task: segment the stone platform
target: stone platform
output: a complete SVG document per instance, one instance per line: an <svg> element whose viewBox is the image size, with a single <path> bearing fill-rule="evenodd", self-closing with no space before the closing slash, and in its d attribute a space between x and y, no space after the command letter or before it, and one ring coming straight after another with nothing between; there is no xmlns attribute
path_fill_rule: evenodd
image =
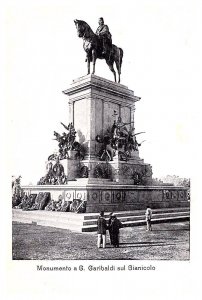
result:
<svg viewBox="0 0 202 300"><path fill-rule="evenodd" d="M97 231L97 222L98 214L90 213L78 214L69 212L41 211L23 211L20 209L13 209L13 221L24 223L61 228L79 232L93 232ZM175 208L173 209L168 208L164 209L154 209L153 212L152 224L159 223L177 221L182 221L189 220L190 216L189 208ZM117 217L119 218L123 225L123 227L129 227L141 225L145 225L145 210L137 210L139 211L116 212ZM106 221L109 217L109 213L105 213Z"/></svg>
<svg viewBox="0 0 202 300"><path fill-rule="evenodd" d="M70 181L65 185L47 185L27 186L23 186L24 191L28 194L37 194L40 192L50 192L52 200L58 201L59 196L68 201L72 201L75 199L86 201L86 213L97 213L104 209L105 212L118 211L142 210L149 206L154 209L163 208L190 207L187 198L187 189L183 187L167 186L146 186L124 185L116 184L106 179L101 179L87 178L85 179L79 179L74 181Z"/></svg>

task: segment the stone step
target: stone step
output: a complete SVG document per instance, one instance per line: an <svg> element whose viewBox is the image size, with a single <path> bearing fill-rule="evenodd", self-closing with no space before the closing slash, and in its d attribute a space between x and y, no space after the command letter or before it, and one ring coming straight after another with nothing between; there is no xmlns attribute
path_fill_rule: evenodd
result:
<svg viewBox="0 0 202 300"><path fill-rule="evenodd" d="M44 210L24 211L20 209L13 209L13 217L14 219L17 213L17 217L21 216L21 218L27 218L27 217L35 220L37 218L44 219L48 220L53 218L56 219L60 219L64 221L71 222L75 222L75 221L79 222L91 220L94 222L98 218L99 214L99 213L78 214L70 212L45 211ZM145 210L134 210L136 211L115 212L118 218L124 218L131 217L144 216L145 214ZM189 208L177 208L173 209L160 209L152 210L153 216L153 217L157 214L161 213L165 213L189 212ZM106 220L107 219L108 219L110 213L105 213Z"/></svg>
<svg viewBox="0 0 202 300"><path fill-rule="evenodd" d="M190 215L188 213L187 215L171 217L167 217L163 218L152 219L152 224L163 223L170 222L181 221L185 221L190 219ZM146 225L146 221L142 219L143 220L132 221L128 221L123 223L123 227L130 227L137 226ZM81 232L93 232L97 231L97 226L93 225L89 225L87 226L83 226L81 230L83 231Z"/></svg>
<svg viewBox="0 0 202 300"><path fill-rule="evenodd" d="M32 211L19 211L19 209L17 214L14 213L13 216L14 219L20 219L37 222L37 220L44 220L48 222L49 221L55 220L58 222L62 222L78 224L89 225L96 224L98 216L94 216L93 218L89 219L84 219L84 216L78 214L61 212L53 212L49 213L45 211L41 211L40 213ZM145 213L143 212L141 213L129 215L118 215L117 213L117 217L123 222L130 221L145 218ZM162 216L167 216L184 215L188 213L188 211L179 211L175 212L171 211L172 212L157 212L153 214L153 218L159 218ZM106 221L110 218L106 217Z"/></svg>
<svg viewBox="0 0 202 300"><path fill-rule="evenodd" d="M70 212L41 211L23 211L19 209L13 209L13 221L24 223L35 224L44 226L48 226L73 230L73 231L86 232L97 231L97 219L99 214L90 213L86 214L78 214ZM178 208L174 209L160 209L152 210L153 214L152 222L166 222L170 220L178 220L189 219L189 208ZM145 210L138 211L134 211L116 212L117 217L118 217L124 226L132 226L141 225L145 224ZM106 221L109 217L109 213L105 213Z"/></svg>
<svg viewBox="0 0 202 300"><path fill-rule="evenodd" d="M157 218L168 217L182 216L187 215L187 212L170 212L168 213L159 213L153 214L153 218ZM119 219L123 224L128 221L133 221L145 219L145 214L140 214L142 215L136 215L126 216L120 217L119 215ZM83 224L84 226L97 224L97 219L90 219L92 220L84 221ZM108 220L108 218L105 219Z"/></svg>
<svg viewBox="0 0 202 300"><path fill-rule="evenodd" d="M178 208L174 208L156 209L152 209L152 214L154 215L157 213L162 212L160 213L178 212L189 212L190 210L190 208L188 207L182 207ZM126 211L114 212L118 218L126 216L143 215L145 214L145 210L136 210L132 211ZM99 213L89 213L84 215L84 220L97 219L99 215ZM105 218L108 218L110 213L105 213Z"/></svg>
<svg viewBox="0 0 202 300"><path fill-rule="evenodd" d="M152 220L152 224L162 223L169 222L174 221L172 222L177 221L188 220L190 219L190 215L186 214L188 215L178 216L168 217L164 217L153 219ZM139 225L145 225L146 223L146 221L144 220L137 220L139 221L125 222L123 227L127 227Z"/></svg>

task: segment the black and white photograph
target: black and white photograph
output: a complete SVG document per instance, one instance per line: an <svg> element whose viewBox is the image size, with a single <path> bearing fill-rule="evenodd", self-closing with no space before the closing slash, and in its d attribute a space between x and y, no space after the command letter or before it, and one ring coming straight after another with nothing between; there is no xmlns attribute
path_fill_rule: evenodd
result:
<svg viewBox="0 0 202 300"><path fill-rule="evenodd" d="M141 300L149 297L153 299L200 299L199 295L192 294L191 280L195 249L191 241L197 234L195 230L200 213L194 188L197 178L192 171L197 168L198 148L195 143L200 139L200 112L194 102L199 100L198 89L201 46L199 42L200 14L201 5L199 1L130 0L122 1L65 0L17 1L5 1L3 8L4 51L5 57L3 116L5 145L3 164L8 185L5 201L8 213L6 237L8 277L12 284L4 299L16 299L27 294L30 285L30 299L41 299L40 294L49 299L53 297L63 299L62 295L75 299L96 297L98 281L114 286L112 290L106 289L106 297L132 297L133 280L138 283L137 292ZM173 288L162 295L162 289L167 286L164 280L171 280ZM85 282L93 286L89 296ZM40 282L36 291L33 286L35 280ZM64 284L66 280L74 284L69 288ZM150 292L144 289L144 284L150 288ZM159 288L153 292L155 282ZM182 283L176 280L183 275ZM73 292L77 282L77 293ZM123 285L126 279L125 295ZM101 288L99 298L103 297Z"/></svg>

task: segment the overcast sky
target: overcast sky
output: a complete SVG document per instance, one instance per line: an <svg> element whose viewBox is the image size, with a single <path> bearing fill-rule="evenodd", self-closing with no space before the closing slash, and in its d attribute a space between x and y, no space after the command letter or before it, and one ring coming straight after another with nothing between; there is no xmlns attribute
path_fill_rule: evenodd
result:
<svg viewBox="0 0 202 300"><path fill-rule="evenodd" d="M112 34L113 43L120 47L124 50L121 83L134 90L136 96L141 97L141 101L136 104L135 123L137 131L147 131L144 135L138 137L138 141L146 140L140 149L140 157L153 166L153 176L158 177L173 173L182 177L190 177L192 170L192 166L195 161L193 148L198 135L193 128L197 128L201 112L196 109L195 103L198 99L196 77L199 65L200 48L196 47L199 36L199 22L201 15L196 5L197 1L164 1L160 0L122 1L98 1L92 0L78 1L35 1L7 1L5 13L6 51L6 70L5 74L6 84L7 130L8 139L7 144L7 168L12 175L22 175L22 184L36 183L45 171L45 162L47 158L57 147L57 142L53 140L53 131L64 132L60 122L68 125L68 97L61 92L68 88L72 80L86 74L85 54L82 45L82 39L78 38L73 19L85 20L95 32L98 25L98 17L103 17ZM108 68L105 62L98 60L96 64L96 74L113 81L113 75Z"/></svg>

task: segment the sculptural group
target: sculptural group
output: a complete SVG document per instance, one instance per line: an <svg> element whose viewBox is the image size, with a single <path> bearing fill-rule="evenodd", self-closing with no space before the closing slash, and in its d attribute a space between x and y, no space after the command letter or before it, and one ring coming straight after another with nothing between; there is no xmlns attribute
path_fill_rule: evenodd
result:
<svg viewBox="0 0 202 300"><path fill-rule="evenodd" d="M131 152L134 151L138 151L138 147L141 146L141 143L138 143L136 139L136 135L140 134L145 132L141 132L134 134L134 128L128 130L127 127L130 123L123 123L121 117L120 118L119 116L117 121L115 120L112 126L109 130L108 129L103 137L99 135L96 136L96 141L103 144L102 148L100 151L99 156L101 160L105 160L112 161L115 154L118 150L118 155L120 160L123 161L128 161L128 160L131 156Z"/></svg>
<svg viewBox="0 0 202 300"><path fill-rule="evenodd" d="M118 81L120 84L120 78L121 70L123 55L123 50L112 43L111 39L111 35L108 29L108 26L104 24L103 18L99 18L99 26L95 34L89 25L85 21L79 20L74 20L76 26L78 37L83 38L83 47L86 53L87 70L88 70L87 74L90 74L90 63L93 62L93 69L92 74L96 73L95 72L95 66L97 58L101 59L105 59L107 64L112 72L114 76L114 81L117 81L116 73L114 69L114 64L115 62L118 73Z"/></svg>

